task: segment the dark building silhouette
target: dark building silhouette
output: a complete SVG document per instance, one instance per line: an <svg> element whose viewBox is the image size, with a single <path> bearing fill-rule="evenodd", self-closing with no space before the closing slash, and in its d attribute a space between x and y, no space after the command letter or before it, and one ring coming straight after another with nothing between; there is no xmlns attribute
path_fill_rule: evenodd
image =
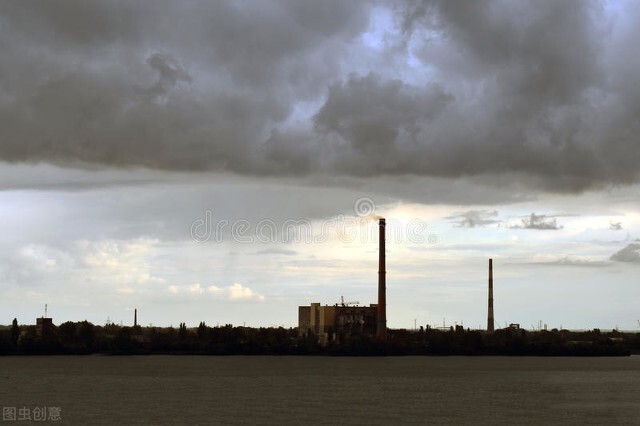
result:
<svg viewBox="0 0 640 426"><path fill-rule="evenodd" d="M12 322L11 333L11 340L15 348L17 346L20 338L20 328L18 323L17 318L14 318Z"/></svg>
<svg viewBox="0 0 640 426"><path fill-rule="evenodd" d="M36 335L39 337L50 335L55 328L52 321L52 318L41 317L36 319Z"/></svg>

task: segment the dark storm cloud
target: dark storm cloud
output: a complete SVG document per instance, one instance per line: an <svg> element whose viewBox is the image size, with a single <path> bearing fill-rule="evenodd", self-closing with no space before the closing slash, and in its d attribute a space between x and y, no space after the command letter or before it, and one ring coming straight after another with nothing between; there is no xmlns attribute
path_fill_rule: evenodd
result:
<svg viewBox="0 0 640 426"><path fill-rule="evenodd" d="M352 75L344 83L331 86L325 103L315 117L316 128L322 133L334 132L349 143L356 153L364 159L360 164L352 164L369 172L378 170L384 172L388 167L393 173L400 162L405 161L401 156L401 150L414 150L418 140L421 125L425 125L444 108L451 98L440 86L433 84L423 88L412 87L397 80L384 80L378 75L370 74L363 77ZM397 146L404 143L409 147Z"/></svg>
<svg viewBox="0 0 640 426"><path fill-rule="evenodd" d="M367 27L366 5L338 1L317 3L285 2L196 2L186 5L169 2L143 2L121 5L98 1L77 3L64 1L54 6L34 7L7 3L0 6L3 60L0 69L4 84L0 90L0 123L3 130L0 157L6 161L43 161L71 165L82 162L118 166L136 166L180 170L213 170L226 169L242 173L264 173L264 150L254 152L261 144L266 132L288 117L295 102L318 94L332 79L342 45Z"/></svg>
<svg viewBox="0 0 640 426"><path fill-rule="evenodd" d="M475 90L471 98L457 102L458 129L451 122L433 148L438 154L438 164L430 164L430 169L445 175L472 174L490 170L497 172L520 171L533 177L532 183L550 190L576 190L610 180L631 180L638 177L632 167L614 171L611 164L601 157L621 132L606 137L610 140L597 139L604 134L590 135L598 112L608 114L608 106L603 104L606 70L602 62L610 43L602 7L597 2L579 2L531 1L525 2L491 1L466 2L453 0L419 2L406 7L403 17L405 34L415 42L414 52L427 64L434 67L447 79ZM638 151L629 143L626 147L637 159Z"/></svg>
<svg viewBox="0 0 640 426"><path fill-rule="evenodd" d="M0 159L10 162L45 162L71 166L138 166L170 170L221 170L250 175L316 175L343 176L416 175L435 178L470 178L499 182L502 175L512 177L525 187L564 192L639 181L639 167L640 60L630 57L638 36L636 21L640 8L630 3L616 17L600 2L452 0L382 3L331 1L190 2L146 1L123 3L95 1L42 3L6 2L0 5L0 138ZM394 25L371 46L361 37L382 7L392 11Z"/></svg>
<svg viewBox="0 0 640 426"><path fill-rule="evenodd" d="M154 86L142 91L152 95L164 95L180 81L191 83L191 78L189 74L178 61L170 56L158 53L156 53L147 58L147 64L159 73L159 79Z"/></svg>
<svg viewBox="0 0 640 426"><path fill-rule="evenodd" d="M631 243L622 249L611 256L610 259L617 262L636 263L640 264L640 244L636 243Z"/></svg>

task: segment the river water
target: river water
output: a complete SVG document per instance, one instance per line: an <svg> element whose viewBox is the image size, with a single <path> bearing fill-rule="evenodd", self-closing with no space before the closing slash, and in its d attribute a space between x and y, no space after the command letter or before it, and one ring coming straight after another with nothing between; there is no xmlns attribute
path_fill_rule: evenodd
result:
<svg viewBox="0 0 640 426"><path fill-rule="evenodd" d="M0 420L0 424L27 424L27 412L33 418L36 408L59 410L60 424L98 425L275 424L308 422L314 424L478 424L496 425L533 424L640 424L640 356L610 358L465 357L362 357L155 356L92 356L0 357L0 404L6 417L12 412L22 414L24 421Z"/></svg>

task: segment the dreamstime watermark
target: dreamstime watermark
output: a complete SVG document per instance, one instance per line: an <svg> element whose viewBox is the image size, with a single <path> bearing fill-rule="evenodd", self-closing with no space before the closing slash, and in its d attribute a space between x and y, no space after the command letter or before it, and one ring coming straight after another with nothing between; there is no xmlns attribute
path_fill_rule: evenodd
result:
<svg viewBox="0 0 640 426"><path fill-rule="evenodd" d="M375 204L373 200L368 197L359 197L354 203L354 208L353 208L355 215L362 218L371 217L375 217Z"/></svg>
<svg viewBox="0 0 640 426"><path fill-rule="evenodd" d="M371 198L361 197L354 202L354 216L339 215L327 220L316 221L300 218L294 219L290 218L280 221L264 218L253 222L242 218L231 221L227 219L214 219L213 210L206 210L203 218L198 218L191 223L190 234L193 241L201 243L208 242L222 242L227 238L239 243L320 243L329 241L335 236L340 242L345 243L377 241L379 234L375 204ZM386 221L386 240L395 243L407 242L417 244L436 244L439 236L429 232L427 222L416 218L405 221L387 217Z"/></svg>

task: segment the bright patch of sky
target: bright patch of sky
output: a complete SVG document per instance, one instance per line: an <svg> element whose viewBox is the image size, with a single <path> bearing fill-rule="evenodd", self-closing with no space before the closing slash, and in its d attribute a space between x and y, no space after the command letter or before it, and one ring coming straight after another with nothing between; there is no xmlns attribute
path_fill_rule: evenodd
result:
<svg viewBox="0 0 640 426"><path fill-rule="evenodd" d="M303 200L314 194L310 187L291 185L283 192L268 182L247 181L233 185L238 200L244 200L242 209L227 195L223 181L202 186L193 182L120 186L77 191L3 191L0 197L3 206L13 205L15 214L4 212L2 254L6 261L0 269L0 286L4 298L20 315L20 322L29 322L47 302L54 317L79 320L128 322L135 307L144 324L246 323L250 325L296 325L296 307L314 302L336 304L341 296L364 304L375 303L377 275L377 218L354 215L354 203L364 195L359 191L323 189L333 207L315 217L307 215L305 203L285 205L290 200ZM494 257L496 281L496 316L499 321L519 322L528 327L541 319L555 327L632 327L636 313L633 303L639 265L616 262L609 258L640 236L640 215L630 209L623 190L616 201L603 209L581 212L581 205L596 205L610 194L588 193L568 204L550 198L513 204L495 205L430 204L400 201L384 202L384 195L368 194L376 205L373 214L387 217L388 290L390 327L412 327L414 318L420 324L461 323L476 328L485 318L487 258ZM245 221L248 226L242 235L246 242L225 232L220 240L197 242L190 238L190 226L195 220L204 218L208 208L212 210L211 221ZM523 229L533 213L554 219L558 229ZM306 228L288 240L281 232L287 220L297 221ZM581 311L568 314L565 298L579 300ZM598 283L610 286L612 292L597 296ZM615 315L601 307L603 301L616 304ZM268 222L276 226L277 233L258 225ZM126 211L135 211L137 219L132 222ZM622 229L611 228L611 222L621 222ZM15 221L19 211L25 221Z"/></svg>

